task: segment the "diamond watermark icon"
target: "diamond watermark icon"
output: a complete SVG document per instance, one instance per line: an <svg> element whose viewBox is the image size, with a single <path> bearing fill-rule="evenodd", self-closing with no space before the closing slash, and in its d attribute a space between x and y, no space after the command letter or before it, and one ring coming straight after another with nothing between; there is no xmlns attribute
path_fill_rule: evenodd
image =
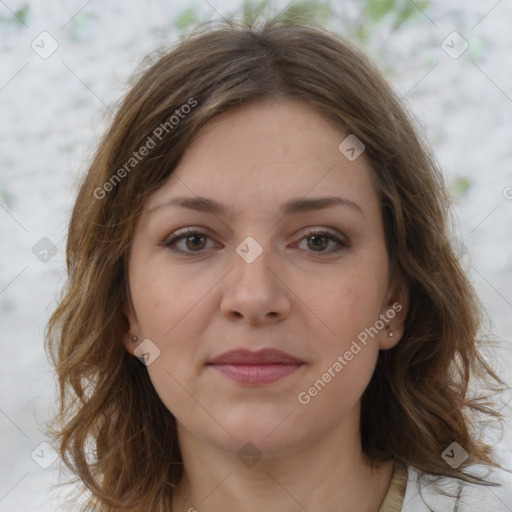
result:
<svg viewBox="0 0 512 512"><path fill-rule="evenodd" d="M160 349L149 339L145 339L135 348L134 353L137 358L144 364L148 366L154 362L160 355Z"/></svg>
<svg viewBox="0 0 512 512"><path fill-rule="evenodd" d="M47 441L42 442L32 451L31 456L32 458L41 468L46 469L52 465L59 456L57 452Z"/></svg>
<svg viewBox="0 0 512 512"><path fill-rule="evenodd" d="M59 45L56 39L50 34L46 31L42 31L31 43L31 47L38 56L43 59L47 59L58 49Z"/></svg>
<svg viewBox="0 0 512 512"><path fill-rule="evenodd" d="M262 457L262 453L252 442L248 442L237 452L237 456L240 461L249 468L252 468Z"/></svg>
<svg viewBox="0 0 512 512"><path fill-rule="evenodd" d="M339 144L338 149L349 161L353 161L357 159L365 150L365 145L356 135L352 134L347 137Z"/></svg>
<svg viewBox="0 0 512 512"><path fill-rule="evenodd" d="M441 47L449 57L453 59L457 59L468 49L469 45L459 32L454 31L447 36L441 43Z"/></svg>
<svg viewBox="0 0 512 512"><path fill-rule="evenodd" d="M58 250L57 246L47 237L42 237L32 248L32 252L41 262L46 263L51 259L57 254Z"/></svg>
<svg viewBox="0 0 512 512"><path fill-rule="evenodd" d="M456 442L452 442L442 453L442 458L453 468L457 468L468 458L468 454L461 445Z"/></svg>
<svg viewBox="0 0 512 512"><path fill-rule="evenodd" d="M248 236L237 246L236 250L237 254L244 259L247 263L251 263L256 260L263 251L263 249L259 243L252 237Z"/></svg>

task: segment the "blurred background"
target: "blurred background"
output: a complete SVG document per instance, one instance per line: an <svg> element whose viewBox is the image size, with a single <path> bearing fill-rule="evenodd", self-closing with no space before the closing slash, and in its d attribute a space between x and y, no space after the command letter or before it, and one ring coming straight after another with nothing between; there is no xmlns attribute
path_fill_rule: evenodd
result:
<svg viewBox="0 0 512 512"><path fill-rule="evenodd" d="M80 179L119 99L127 92L126 83L145 55L163 46L171 46L200 21L278 15L288 19L316 20L349 38L372 57L416 117L438 159L453 197L453 244L482 301L487 318L481 335L495 341L487 352L490 361L510 386L512 379L512 78L510 71L512 4L511 0L463 2L452 0L226 1L207 0L187 1L142 0L138 2L83 0L55 0L51 2L0 0L0 352L0 511L60 511L58 492L49 489L63 470L42 430L50 407L55 401L55 381L43 347L44 329L65 279L65 240L68 218ZM512 468L510 428L492 438L500 461ZM510 426L512 395L507 391L500 406Z"/></svg>

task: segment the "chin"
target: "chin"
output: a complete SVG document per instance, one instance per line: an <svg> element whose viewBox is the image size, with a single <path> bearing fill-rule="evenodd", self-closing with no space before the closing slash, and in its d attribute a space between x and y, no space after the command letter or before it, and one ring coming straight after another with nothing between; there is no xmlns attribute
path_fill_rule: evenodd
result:
<svg viewBox="0 0 512 512"><path fill-rule="evenodd" d="M259 407L252 405L237 408L222 416L224 419L222 424L231 435L223 436L224 441L228 443L230 449L237 451L248 443L252 443L263 453L277 452L300 440L296 415L290 410L278 405L271 407L267 405Z"/></svg>

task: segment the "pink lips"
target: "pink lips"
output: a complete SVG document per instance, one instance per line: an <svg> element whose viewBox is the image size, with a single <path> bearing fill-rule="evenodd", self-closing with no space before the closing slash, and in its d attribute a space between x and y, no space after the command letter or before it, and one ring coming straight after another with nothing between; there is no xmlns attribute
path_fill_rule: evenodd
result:
<svg viewBox="0 0 512 512"><path fill-rule="evenodd" d="M293 373L299 369L303 363L292 356L276 349L264 349L258 352L254 352L244 349L228 351L207 363L227 377L241 383L250 384L265 384L277 381Z"/></svg>

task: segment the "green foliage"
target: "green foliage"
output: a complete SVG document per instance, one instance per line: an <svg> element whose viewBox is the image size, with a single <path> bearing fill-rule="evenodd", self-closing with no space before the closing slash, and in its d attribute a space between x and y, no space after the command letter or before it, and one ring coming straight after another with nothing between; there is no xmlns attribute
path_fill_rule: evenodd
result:
<svg viewBox="0 0 512 512"><path fill-rule="evenodd" d="M0 24L4 24L21 25L26 25L29 13L30 6L26 4L21 7L21 8L17 10L9 16L0 16Z"/></svg>
<svg viewBox="0 0 512 512"><path fill-rule="evenodd" d="M429 0L418 0L414 2L410 0L364 0L362 3L361 17L355 32L356 36L363 42L368 42L371 36L376 30L376 26L383 23L387 24L395 31L408 22L417 19L421 19L423 11L429 6Z"/></svg>
<svg viewBox="0 0 512 512"><path fill-rule="evenodd" d="M480 61L482 58L486 49L486 45L483 39L479 35L472 34L468 41L469 45L468 51L470 60L475 61Z"/></svg>
<svg viewBox="0 0 512 512"><path fill-rule="evenodd" d="M462 197L466 196L471 186L471 179L465 176L461 176L456 179L455 180L452 184L451 187L458 195Z"/></svg>
<svg viewBox="0 0 512 512"><path fill-rule="evenodd" d="M300 21L304 22L313 20L320 23L324 23L330 20L333 15L333 11L329 1L317 0L303 0L292 3L277 17L285 22Z"/></svg>
<svg viewBox="0 0 512 512"><path fill-rule="evenodd" d="M191 7L188 7L182 11L178 16L175 21L175 25L178 30L182 33L199 23L199 18L195 8Z"/></svg>
<svg viewBox="0 0 512 512"><path fill-rule="evenodd" d="M26 24L27 21L30 8L28 5L25 5L19 9L15 12L15 17L21 25L22 24Z"/></svg>
<svg viewBox="0 0 512 512"><path fill-rule="evenodd" d="M333 14L331 4L331 0L298 0L289 4L285 9L279 9L273 4L272 0L244 0L241 8L227 13L222 13L223 17L229 21L238 20L254 24L260 18L276 18L286 23L297 21L315 21L319 23L324 23L329 21ZM197 9L189 6L182 11L177 17L174 23L175 26L181 34L193 28L201 22Z"/></svg>
<svg viewBox="0 0 512 512"><path fill-rule="evenodd" d="M250 21L254 21L260 16L265 13L265 11L269 4L269 0L245 0L242 9L242 19ZM233 19L233 14L231 14L230 19Z"/></svg>
<svg viewBox="0 0 512 512"><path fill-rule="evenodd" d="M297 0L287 5L285 9L280 10L273 6L271 0L245 0L241 10L241 17L243 21L254 23L260 18L265 17L277 19L286 24L294 22L306 22L311 21L321 23L327 22L332 17L332 9L330 4L330 0ZM240 17L237 13L232 13L228 19L234 19Z"/></svg>
<svg viewBox="0 0 512 512"><path fill-rule="evenodd" d="M0 183L0 201L8 207L12 207L13 199L13 197L6 187L6 186L1 180Z"/></svg>
<svg viewBox="0 0 512 512"><path fill-rule="evenodd" d="M409 0L365 0L363 10L367 18L375 22L387 17L393 19L393 29L395 30L408 21L419 14L427 7L429 2L425 0L419 0L414 3Z"/></svg>
<svg viewBox="0 0 512 512"><path fill-rule="evenodd" d="M346 27L353 37L363 43L367 43L378 29L379 24L389 25L394 32L407 23L416 19L421 19L424 15L423 11L428 8L430 1L426 0L359 0L360 14L357 20ZM238 19L254 23L261 17L270 18L276 18L286 23L295 21L314 22L321 24L325 24L331 21L344 21L342 20L333 20L335 16L332 0L297 0L292 2L283 9L279 9L273 0L244 0L239 10L221 13L226 20L231 21ZM180 13L174 23L180 33L187 31L201 22L196 6L189 6Z"/></svg>
<svg viewBox="0 0 512 512"><path fill-rule="evenodd" d="M81 12L72 19L71 38L75 41L81 41L85 39L85 36L91 25L94 19L96 19L96 15L89 13Z"/></svg>

